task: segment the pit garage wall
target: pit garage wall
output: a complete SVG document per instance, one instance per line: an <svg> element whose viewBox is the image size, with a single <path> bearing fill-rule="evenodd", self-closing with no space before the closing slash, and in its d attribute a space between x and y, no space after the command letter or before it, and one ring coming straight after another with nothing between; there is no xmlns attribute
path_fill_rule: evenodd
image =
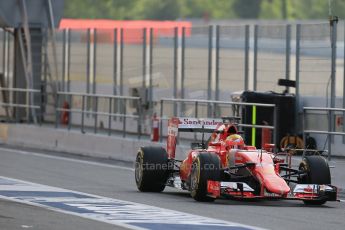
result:
<svg viewBox="0 0 345 230"><path fill-rule="evenodd" d="M22 124L0 124L0 143L18 147L36 148L42 150L51 150L102 158L109 158L113 159L133 162L135 159L137 151L141 146L149 146L147 145L161 146L165 147L165 143L153 143L149 141L130 138L125 138L113 136L108 136L97 134L85 134L75 131L70 131L59 129ZM336 139L335 143L332 147L332 156L341 156L345 157L345 153L342 148L342 144L336 144L341 142ZM177 146L176 159L184 159L189 146Z"/></svg>

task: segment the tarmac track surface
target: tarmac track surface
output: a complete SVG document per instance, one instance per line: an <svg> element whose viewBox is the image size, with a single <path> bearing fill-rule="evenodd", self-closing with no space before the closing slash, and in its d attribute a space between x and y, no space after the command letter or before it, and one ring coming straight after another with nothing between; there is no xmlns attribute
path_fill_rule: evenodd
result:
<svg viewBox="0 0 345 230"><path fill-rule="evenodd" d="M116 199L140 203L212 218L244 224L263 228L276 229L344 229L345 223L345 203L339 202L329 202L322 206L305 206L301 201L240 201L220 199L213 203L202 203L194 201L187 192L168 188L162 193L141 193L137 191L134 180L134 174L131 163L119 162L111 160L101 160L74 156L72 157L67 154L41 152L26 150L8 149L0 147L0 176L12 178L96 195ZM42 208L8 201L0 199L0 228L9 230L18 229L115 229L122 229L120 227L48 210Z"/></svg>

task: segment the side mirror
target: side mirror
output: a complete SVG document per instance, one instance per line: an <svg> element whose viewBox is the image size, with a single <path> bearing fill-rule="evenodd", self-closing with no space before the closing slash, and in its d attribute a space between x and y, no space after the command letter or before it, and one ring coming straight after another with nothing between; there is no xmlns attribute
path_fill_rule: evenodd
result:
<svg viewBox="0 0 345 230"><path fill-rule="evenodd" d="M264 146L264 150L268 151L273 152L274 147L275 149L275 144L269 143L265 143Z"/></svg>
<svg viewBox="0 0 345 230"><path fill-rule="evenodd" d="M211 142L210 141L209 146L221 146L221 143L219 142Z"/></svg>

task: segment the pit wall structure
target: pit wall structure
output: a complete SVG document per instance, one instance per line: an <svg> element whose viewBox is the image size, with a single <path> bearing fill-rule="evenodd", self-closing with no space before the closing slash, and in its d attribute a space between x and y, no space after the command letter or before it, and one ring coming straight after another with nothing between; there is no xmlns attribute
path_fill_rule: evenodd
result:
<svg viewBox="0 0 345 230"><path fill-rule="evenodd" d="M134 161L139 148L143 146L161 146L165 148L166 143L152 142L146 139L139 139L134 137L128 137L124 138L120 136L108 136L100 134L90 134L72 130L68 131L63 129L56 129L51 127L47 127L23 124L0 124L0 144L24 148L32 148L42 150L63 152L68 153L100 158L105 158L132 162ZM184 159L188 146L177 146L176 159Z"/></svg>
<svg viewBox="0 0 345 230"><path fill-rule="evenodd" d="M119 160L123 161L134 162L138 149L143 146L161 146L165 148L166 143L152 142L146 139L141 139L131 136L124 138L120 136L109 136L98 134L81 133L80 131L57 129L50 127L21 124L0 124L0 142L2 145L6 145L24 148L31 148L50 151L56 151L93 157ZM184 159L189 146L183 145L178 145L176 152L176 159ZM333 148L332 156L345 157L345 153L338 144L331 147Z"/></svg>

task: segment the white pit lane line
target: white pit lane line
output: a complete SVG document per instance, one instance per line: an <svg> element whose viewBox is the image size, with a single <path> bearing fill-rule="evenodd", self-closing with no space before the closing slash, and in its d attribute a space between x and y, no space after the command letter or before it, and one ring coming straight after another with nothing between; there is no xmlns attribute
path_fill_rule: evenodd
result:
<svg viewBox="0 0 345 230"><path fill-rule="evenodd" d="M216 230L221 229L264 229L256 227L237 223L199 216L182 212L151 206L132 202L114 199L70 190L43 185L25 181L0 176L0 198L13 201L40 207L59 212L107 223L131 229L165 229L170 230L183 228L192 229L207 229L211 228ZM41 153L6 148L0 146L0 150L20 154L78 163L103 167L134 171L133 168L70 158L48 155Z"/></svg>
<svg viewBox="0 0 345 230"><path fill-rule="evenodd" d="M123 227L131 229L147 229L158 230L163 229L167 230L184 229L200 230L207 229L221 230L228 229L244 230L249 229L263 229L257 227L205 217L186 213L162 208L121 200L104 197L60 188L4 177L0 177L0 198L16 202L28 204L59 212Z"/></svg>

